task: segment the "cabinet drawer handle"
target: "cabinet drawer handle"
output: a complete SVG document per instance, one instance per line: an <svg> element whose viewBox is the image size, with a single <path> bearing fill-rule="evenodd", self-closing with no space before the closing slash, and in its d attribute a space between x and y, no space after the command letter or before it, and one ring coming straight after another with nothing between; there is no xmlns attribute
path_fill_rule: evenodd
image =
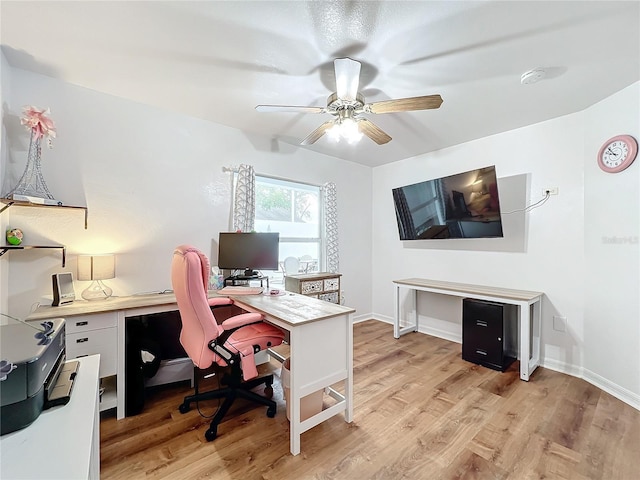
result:
<svg viewBox="0 0 640 480"><path fill-rule="evenodd" d="M88 325L88 321L79 321L81 322L76 322L76 326L84 326Z"/></svg>
<svg viewBox="0 0 640 480"><path fill-rule="evenodd" d="M80 338L76 340L76 343L83 343L88 341L88 337L84 337L86 338Z"/></svg>
<svg viewBox="0 0 640 480"><path fill-rule="evenodd" d="M480 320L476 320L476 324L477 326L486 327L488 326L488 323L486 321Z"/></svg>
<svg viewBox="0 0 640 480"><path fill-rule="evenodd" d="M476 349L476 353L478 354L485 355L486 357L487 353L486 351Z"/></svg>

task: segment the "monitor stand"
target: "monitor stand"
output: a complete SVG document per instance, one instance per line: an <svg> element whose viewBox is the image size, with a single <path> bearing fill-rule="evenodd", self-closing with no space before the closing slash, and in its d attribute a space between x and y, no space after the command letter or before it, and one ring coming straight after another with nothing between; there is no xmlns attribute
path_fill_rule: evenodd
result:
<svg viewBox="0 0 640 480"><path fill-rule="evenodd" d="M264 286L264 282L266 282L266 287L269 288L269 277L260 275L258 272L251 270L245 270L244 275L231 276L224 279L224 286L234 286L249 285L249 281L254 280L260 280L260 286Z"/></svg>

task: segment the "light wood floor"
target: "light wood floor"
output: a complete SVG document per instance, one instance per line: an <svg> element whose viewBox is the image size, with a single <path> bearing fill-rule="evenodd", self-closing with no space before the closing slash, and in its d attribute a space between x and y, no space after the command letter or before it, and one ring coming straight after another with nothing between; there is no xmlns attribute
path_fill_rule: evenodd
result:
<svg viewBox="0 0 640 480"><path fill-rule="evenodd" d="M240 399L218 429L218 439L207 443L203 435L209 423L194 408L184 416L177 411L182 398L191 391L186 384L150 391L142 414L119 421L110 416L101 420L101 479L354 479L579 479L630 480L640 478L640 412L584 381L539 367L528 383L519 380L516 363L504 374L465 362L460 357L460 345L414 332L394 341L390 325L371 320L354 325L354 422L348 425L339 415L303 434L301 455L294 457L289 454L289 432L280 382L274 383L274 397L279 405L275 419L267 418L265 407L251 407ZM211 415L218 404L201 404L202 414Z"/></svg>

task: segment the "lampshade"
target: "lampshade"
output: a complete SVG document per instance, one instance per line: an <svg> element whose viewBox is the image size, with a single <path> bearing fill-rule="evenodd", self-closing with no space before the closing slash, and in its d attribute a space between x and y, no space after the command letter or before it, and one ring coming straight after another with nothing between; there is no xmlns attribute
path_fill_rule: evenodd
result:
<svg viewBox="0 0 640 480"><path fill-rule="evenodd" d="M102 280L115 278L115 255L111 254L107 254L103 255L78 255L78 280Z"/></svg>
<svg viewBox="0 0 640 480"><path fill-rule="evenodd" d="M86 300L103 300L109 298L112 294L111 288L102 283L102 280L115 278L115 256L112 253L103 255L78 255L78 280L92 281L91 285L82 292L82 297Z"/></svg>

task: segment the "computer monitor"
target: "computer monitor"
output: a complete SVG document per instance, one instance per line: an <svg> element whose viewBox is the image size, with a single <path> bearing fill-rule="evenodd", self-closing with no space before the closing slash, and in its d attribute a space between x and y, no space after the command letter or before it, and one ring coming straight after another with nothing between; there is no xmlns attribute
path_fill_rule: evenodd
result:
<svg viewBox="0 0 640 480"><path fill-rule="evenodd" d="M227 270L243 270L245 277L258 276L257 270L277 270L279 255L279 233L270 232L266 233L234 233L220 232L219 237L218 267Z"/></svg>

